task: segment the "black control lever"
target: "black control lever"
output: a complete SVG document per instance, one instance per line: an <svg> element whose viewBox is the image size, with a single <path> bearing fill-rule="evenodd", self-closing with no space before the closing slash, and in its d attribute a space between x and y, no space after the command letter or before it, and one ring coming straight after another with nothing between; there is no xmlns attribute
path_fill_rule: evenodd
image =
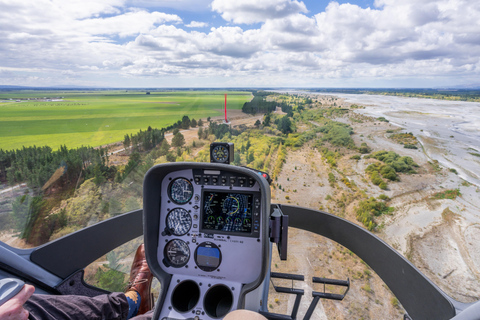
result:
<svg viewBox="0 0 480 320"><path fill-rule="evenodd" d="M279 255L281 260L287 260L288 233L288 216L284 215L281 209L281 205L277 204L272 213L270 217L270 232L269 236L271 242L276 243Z"/></svg>

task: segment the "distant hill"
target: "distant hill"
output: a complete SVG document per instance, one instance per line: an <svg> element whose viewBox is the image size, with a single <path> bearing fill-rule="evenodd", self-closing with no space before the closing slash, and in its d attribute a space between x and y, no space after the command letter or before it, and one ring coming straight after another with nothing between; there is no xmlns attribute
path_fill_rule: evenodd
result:
<svg viewBox="0 0 480 320"><path fill-rule="evenodd" d="M0 85L0 90L24 90L29 89L29 87L21 86L4 85Z"/></svg>
<svg viewBox="0 0 480 320"><path fill-rule="evenodd" d="M46 87L38 87L26 86L4 85L0 85L0 91L23 90L73 90L82 89L80 90L91 89L96 90L101 89L110 90L110 88L100 88L84 86L67 85L63 85Z"/></svg>

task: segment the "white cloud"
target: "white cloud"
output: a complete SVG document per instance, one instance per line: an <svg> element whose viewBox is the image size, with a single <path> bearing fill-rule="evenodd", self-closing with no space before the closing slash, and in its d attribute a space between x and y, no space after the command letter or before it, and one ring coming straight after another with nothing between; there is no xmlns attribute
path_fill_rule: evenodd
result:
<svg viewBox="0 0 480 320"><path fill-rule="evenodd" d="M282 18L294 14L301 12L307 12L307 9L304 3L296 0L264 0L260 1L256 0L238 0L234 1L228 0L213 0L211 6L213 11L220 13L223 19L239 24L250 24L260 22L264 22L270 19Z"/></svg>
<svg viewBox="0 0 480 320"><path fill-rule="evenodd" d="M205 22L201 22L193 21L190 23L185 25L186 27L193 28L201 28L208 27L209 24Z"/></svg>
<svg viewBox="0 0 480 320"><path fill-rule="evenodd" d="M93 35L118 35L122 37L136 35L139 33L146 33L153 29L157 25L167 22L182 22L180 16L158 12L150 12L143 11L128 12L124 14L106 18L100 18L76 21L77 30Z"/></svg>
<svg viewBox="0 0 480 320"><path fill-rule="evenodd" d="M210 33L204 36L199 37L196 42L198 47L201 51L205 51L219 55L241 58L247 58L257 52L261 51L262 47L262 42L260 37L258 37L259 32L255 30L244 31L238 27L223 27L219 28L212 28Z"/></svg>
<svg viewBox="0 0 480 320"><path fill-rule="evenodd" d="M124 6L125 0L104 0L100 1L94 0L51 0L51 7L55 8L59 11L67 15L76 19L83 19L93 17L97 17L103 14L117 14L121 13L120 8ZM48 6L45 0L38 0L44 8ZM40 12L45 13L45 9Z"/></svg>
<svg viewBox="0 0 480 320"><path fill-rule="evenodd" d="M311 17L303 14L308 10L303 2L292 0L239 1L213 0L211 8L230 23L207 30L190 28L204 28L215 23L193 21L186 25L182 24L182 17L149 9L128 7L125 1L118 0L94 1L89 2L32 0L16 1L3 0L0 4L0 44L0 70L9 70L1 75L2 82L33 81L51 81L70 80L79 82L102 77L116 82L121 76L130 79L151 79L166 78L177 79L178 83L164 82L179 86L184 79L202 79L201 83L221 85L237 81L237 85L320 85L330 80L364 83L361 79L387 79L452 77L460 81L478 78L480 74L480 5L467 0L432 0L419 2L415 0L376 0L376 7L364 9L356 5L331 2L324 11ZM234 26L230 24L256 23L260 26ZM168 1L156 1L162 4L167 7ZM103 83L112 87L116 84Z"/></svg>
<svg viewBox="0 0 480 320"><path fill-rule="evenodd" d="M156 8L154 9L163 8L172 8L177 10L198 12L201 11L209 11L209 6L212 0L127 0L126 3L128 6L132 6L146 8Z"/></svg>
<svg viewBox="0 0 480 320"><path fill-rule="evenodd" d="M419 60L440 59L447 57L455 59L465 53L454 40L456 24L461 24L465 34L473 34L468 31L467 23L463 24L460 18L451 19L451 13L442 9L442 5L453 1L438 1L434 3L421 3L409 0L400 3L385 0L376 2L381 6L381 10L362 9L354 5L333 3L328 6L325 12L316 15L317 22L329 49L328 53L335 58L354 63L360 63L364 62L374 64L404 63L409 60ZM480 11L467 13L463 19L480 14ZM480 49L478 45L470 48L476 51Z"/></svg>

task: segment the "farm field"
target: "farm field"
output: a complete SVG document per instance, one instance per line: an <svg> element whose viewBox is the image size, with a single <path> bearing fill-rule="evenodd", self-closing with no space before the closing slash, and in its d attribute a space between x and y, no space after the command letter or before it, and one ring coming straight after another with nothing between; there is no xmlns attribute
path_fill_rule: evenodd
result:
<svg viewBox="0 0 480 320"><path fill-rule="evenodd" d="M222 114L224 105L224 93L228 93L228 110L241 109L244 103L251 100L252 96L250 92L234 91L230 92L216 91L192 91L158 92L153 91L147 95L145 91L63 91L59 90L49 91L35 91L0 92L0 149L8 150L35 145L40 146L47 145L55 149L64 144L71 148L84 145L97 146L123 140L125 134L136 133L141 129L145 130L150 126L154 128L161 128L174 123L186 115L197 120L203 118L217 116Z"/></svg>

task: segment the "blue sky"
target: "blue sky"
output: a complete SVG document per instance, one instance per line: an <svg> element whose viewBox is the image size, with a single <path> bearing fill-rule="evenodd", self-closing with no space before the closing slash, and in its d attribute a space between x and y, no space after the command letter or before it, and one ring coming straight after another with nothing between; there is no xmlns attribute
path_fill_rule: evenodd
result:
<svg viewBox="0 0 480 320"><path fill-rule="evenodd" d="M0 0L0 85L52 86L67 85L106 87L375 87L440 87L480 85L480 2L469 0L369 0L346 1L245 0Z"/></svg>

